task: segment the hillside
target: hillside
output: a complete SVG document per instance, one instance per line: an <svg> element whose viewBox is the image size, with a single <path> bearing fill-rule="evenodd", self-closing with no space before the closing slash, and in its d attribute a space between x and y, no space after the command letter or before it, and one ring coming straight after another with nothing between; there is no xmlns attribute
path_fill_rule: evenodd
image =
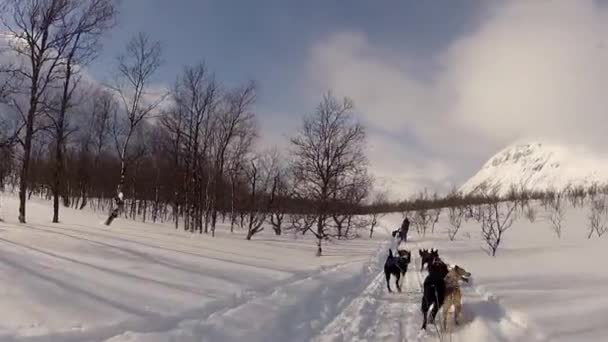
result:
<svg viewBox="0 0 608 342"><path fill-rule="evenodd" d="M589 186L595 183L604 184L608 182L608 159L601 157L582 148L575 148L542 142L515 143L500 151L486 162L481 169L460 188L461 193L468 194L473 192L483 184L487 185L492 188L497 187L499 194L505 195L513 185L519 189L522 185L527 189L543 191L550 189L560 190L569 186Z"/></svg>

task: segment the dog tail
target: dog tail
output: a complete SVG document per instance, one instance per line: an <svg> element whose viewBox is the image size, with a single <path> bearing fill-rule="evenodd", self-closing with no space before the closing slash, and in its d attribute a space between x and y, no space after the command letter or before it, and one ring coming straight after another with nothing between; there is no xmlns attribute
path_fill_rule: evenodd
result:
<svg viewBox="0 0 608 342"><path fill-rule="evenodd" d="M393 256L392 249L389 249L389 258L392 258Z"/></svg>

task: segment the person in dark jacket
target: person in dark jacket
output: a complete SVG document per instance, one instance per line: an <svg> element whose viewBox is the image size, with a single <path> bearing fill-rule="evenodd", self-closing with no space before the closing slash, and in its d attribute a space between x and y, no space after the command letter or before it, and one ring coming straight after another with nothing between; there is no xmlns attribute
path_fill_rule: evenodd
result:
<svg viewBox="0 0 608 342"><path fill-rule="evenodd" d="M410 222L408 218L406 217L403 221L400 230L400 239L403 241L407 242L407 237L409 230Z"/></svg>
<svg viewBox="0 0 608 342"><path fill-rule="evenodd" d="M398 229L392 232L393 239L394 238L398 236L399 236L399 242L404 241L402 242L407 242L407 237L409 230L410 222L408 218L406 217L402 223L401 227Z"/></svg>

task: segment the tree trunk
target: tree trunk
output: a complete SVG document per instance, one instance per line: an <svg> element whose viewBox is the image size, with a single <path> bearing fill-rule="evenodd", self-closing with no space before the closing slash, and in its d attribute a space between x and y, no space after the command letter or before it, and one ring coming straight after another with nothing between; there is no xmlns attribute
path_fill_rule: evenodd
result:
<svg viewBox="0 0 608 342"><path fill-rule="evenodd" d="M87 203L87 196L86 192L83 193L82 202L79 209L82 210L86 207Z"/></svg>
<svg viewBox="0 0 608 342"><path fill-rule="evenodd" d="M317 251L316 256L318 257L322 256L322 237L318 236L317 239Z"/></svg>
<svg viewBox="0 0 608 342"><path fill-rule="evenodd" d="M110 226L115 219L117 218L124 208L124 199L123 188L125 180L126 170L126 165L123 159L121 165L121 169L120 180L117 188L117 192L116 196L114 200L115 201L115 205L105 223L106 226Z"/></svg>
<svg viewBox="0 0 608 342"><path fill-rule="evenodd" d="M55 155L55 168L53 186L52 193L53 191L53 216L52 223L59 223L59 200L63 167L63 159L62 148L61 146L63 142L63 129L61 128L57 130L58 138L56 142ZM63 125L63 123L60 119L60 125Z"/></svg>
<svg viewBox="0 0 608 342"><path fill-rule="evenodd" d="M322 241L324 234L324 223L325 219L322 214L320 215L317 222L317 235L316 233L317 241L317 251L316 256L320 257L322 254Z"/></svg>
<svg viewBox="0 0 608 342"><path fill-rule="evenodd" d="M371 222L370 233L369 238L372 239L373 237L374 229L377 224L377 219L376 214L372 214L372 218Z"/></svg>
<svg viewBox="0 0 608 342"><path fill-rule="evenodd" d="M24 145L24 154L20 176L19 198L20 202L19 209L19 223L26 223L26 199L28 187L29 168L31 155L31 151L34 128L34 117L36 110L37 104L33 96L37 91L37 87L32 87L32 98L30 102L30 108L27 119L26 128L26 133Z"/></svg>
<svg viewBox="0 0 608 342"><path fill-rule="evenodd" d="M230 222L231 220L230 232L232 233L234 232L235 214L235 181L234 177L231 181L231 205Z"/></svg>

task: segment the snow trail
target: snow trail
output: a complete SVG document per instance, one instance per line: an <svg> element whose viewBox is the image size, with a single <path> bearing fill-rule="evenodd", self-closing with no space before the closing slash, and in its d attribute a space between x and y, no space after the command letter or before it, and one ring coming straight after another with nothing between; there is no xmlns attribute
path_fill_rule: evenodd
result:
<svg viewBox="0 0 608 342"><path fill-rule="evenodd" d="M421 286L420 280L421 276L414 257L402 282L403 293L396 292L388 293L384 275L381 270L370 282L361 295L353 300L313 341L318 342L373 341L419 341L420 337L418 321L421 316L420 311Z"/></svg>
<svg viewBox="0 0 608 342"><path fill-rule="evenodd" d="M378 341L412 342L435 341L545 341L544 335L533 329L523 320L519 320L490 296L474 286L462 286L464 309L462 322L458 327L453 324L453 310L450 310L447 330L442 328L443 314L441 309L436 318L436 325L429 324L426 331L421 330L422 316L420 309L422 294L422 285L427 272L419 270L420 260L416 257L419 243L412 241L408 247L413 257L402 285L403 292L388 293L383 272L372 277L367 287L340 313L311 341L318 342Z"/></svg>
<svg viewBox="0 0 608 342"><path fill-rule="evenodd" d="M384 220L381 228L386 231L376 240L335 241L327 244L326 255L321 258L314 257L314 242L304 237L261 235L254 241L245 241L242 235L219 232L215 239L191 235L162 226L128 221L119 221L109 229L90 227L90 213L65 210L70 222L53 225L43 218L49 206L32 203L38 214L25 226L10 220L1 224L0 241L1 299L9 314L0 328L0 340L10 342L50 341L55 342L105 341L110 342L211 341L215 342L248 341L302 341L329 342L352 341L542 341L555 338L543 335L528 314L530 310L511 311L513 300L532 292L513 291L510 298L497 291L502 285L527 290L506 266L495 267L502 259L481 259L468 240L449 242L435 236L411 240L406 244L412 255L412 261L402 282L403 293L387 293L383 270L389 247L396 248L389 232L396 225ZM453 326L451 317L448 332L438 331L435 325L429 325L427 331L421 331L422 317L420 311L422 283L427 271L420 272L419 247L438 247L442 258L448 262L457 261L473 274L472 284L463 284L464 318L461 326ZM550 265L539 264L534 269L551 270ZM9 207L15 205L16 201L8 201ZM436 323L442 321L441 310ZM602 246L598 243L595 251L600 251Z"/></svg>
<svg viewBox="0 0 608 342"><path fill-rule="evenodd" d="M358 296L372 274L377 274L382 256L381 252L389 247L382 245L364 266L359 262L348 262L322 269L308 276L285 284L265 293L255 293L236 305L225 307L209 315L204 320L199 317L184 320L169 329L163 329L156 331L136 330L128 331L107 340L107 342L164 341L168 340L185 341L241 341L245 339L249 341L308 341L326 326L350 302Z"/></svg>

